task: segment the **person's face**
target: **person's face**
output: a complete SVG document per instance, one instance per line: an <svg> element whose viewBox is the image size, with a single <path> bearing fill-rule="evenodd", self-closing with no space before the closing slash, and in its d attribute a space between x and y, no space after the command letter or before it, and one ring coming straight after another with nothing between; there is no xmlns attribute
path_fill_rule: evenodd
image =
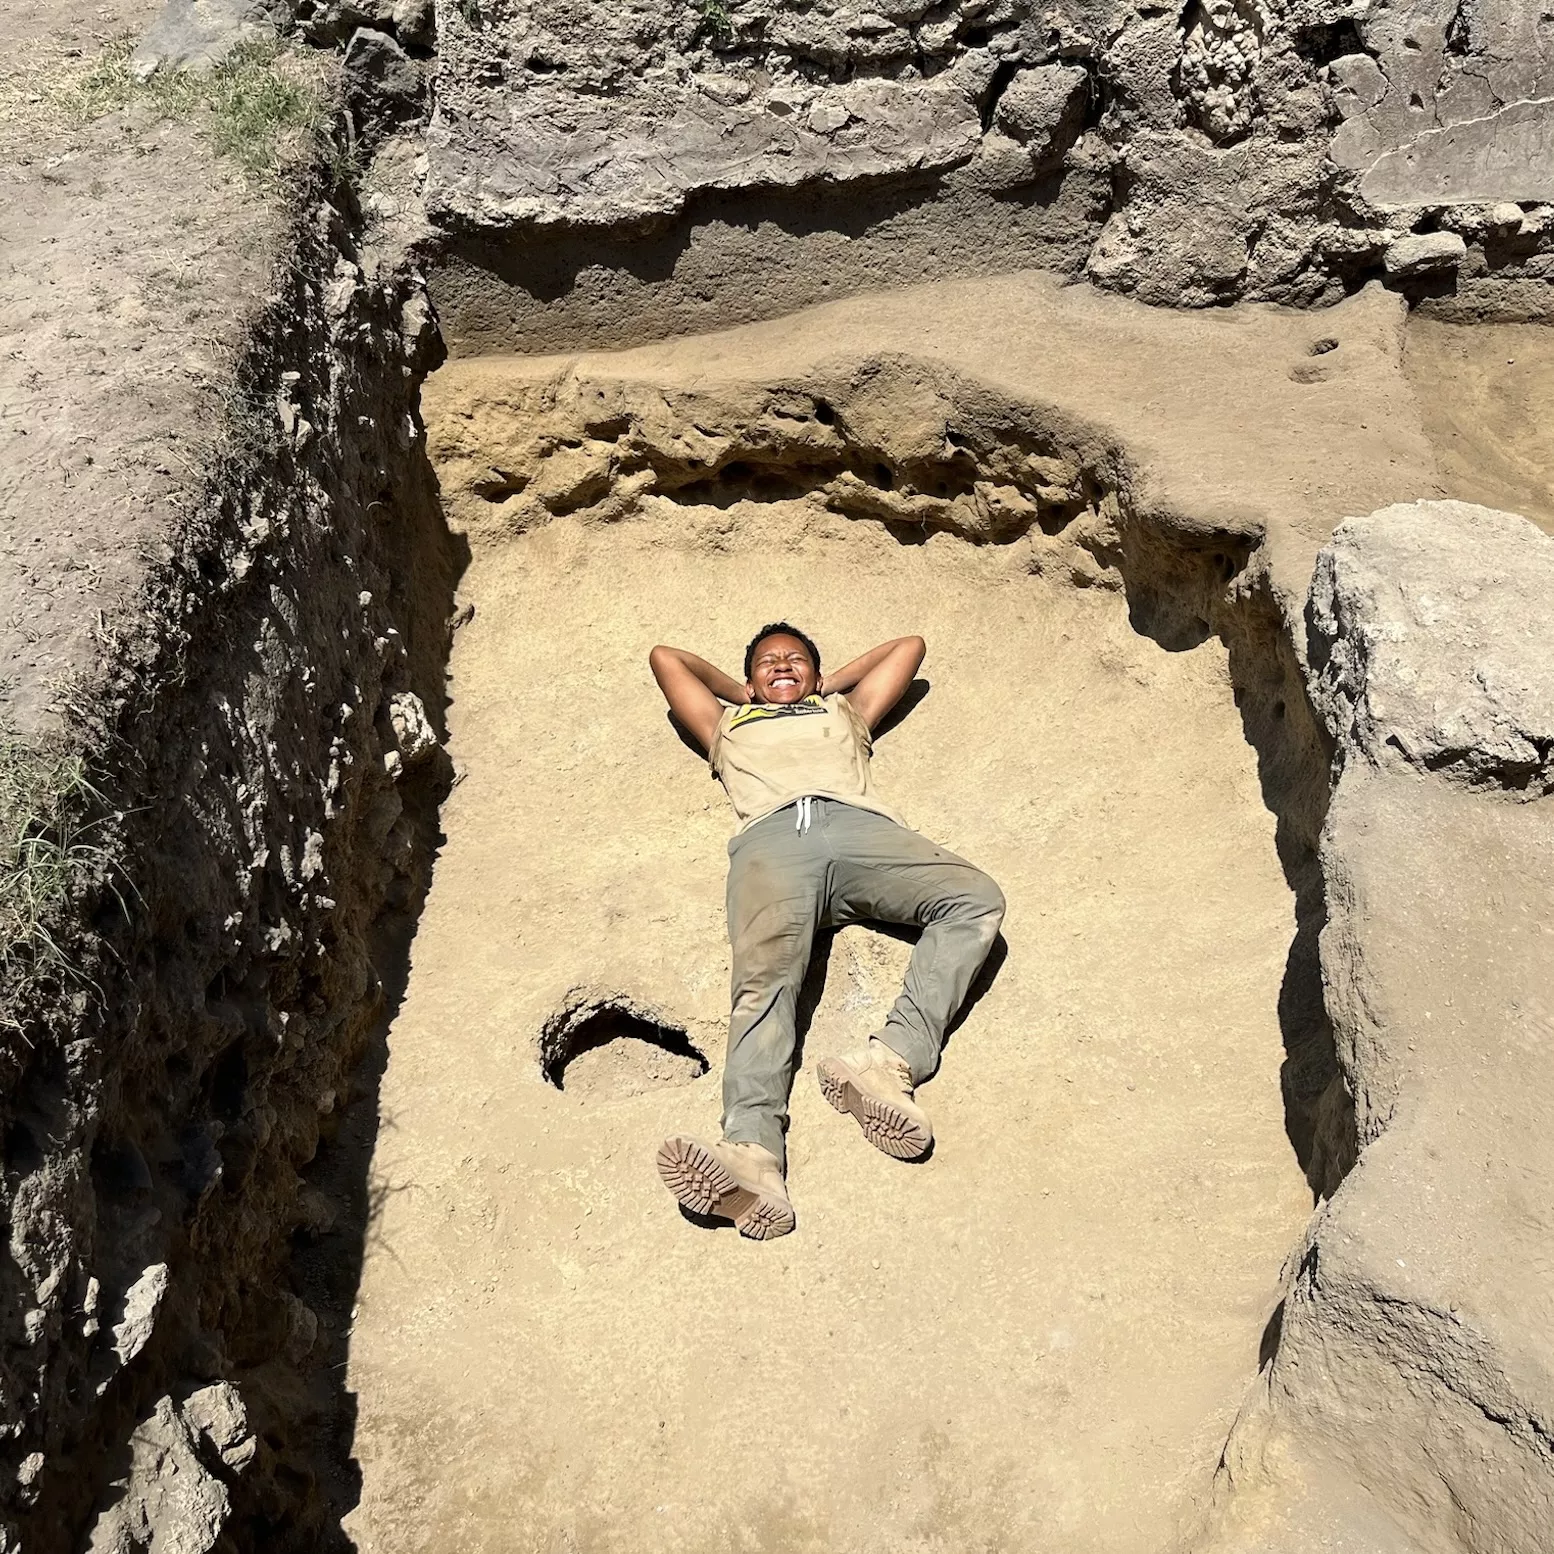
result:
<svg viewBox="0 0 1554 1554"><path fill-rule="evenodd" d="M779 633L765 638L756 646L747 689L754 701L777 704L793 704L818 691L819 678L809 654L803 643L793 636Z"/></svg>

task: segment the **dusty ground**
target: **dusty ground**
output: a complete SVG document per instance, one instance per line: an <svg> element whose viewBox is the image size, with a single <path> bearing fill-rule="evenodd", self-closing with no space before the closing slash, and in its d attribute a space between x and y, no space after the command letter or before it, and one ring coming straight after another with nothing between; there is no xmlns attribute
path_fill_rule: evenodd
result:
<svg viewBox="0 0 1554 1554"><path fill-rule="evenodd" d="M904 547L877 528L786 503L725 511L651 502L648 516L614 527L567 520L478 555L465 582L478 611L455 645L451 749L465 776L445 809L443 850L391 1046L374 1189L380 1200L351 1353L365 1496L349 1527L363 1550L1062 1550L1151 1548L1206 1485L1271 1311L1280 1261L1311 1205L1281 1124L1276 1000L1293 914L1217 645L1171 656L1131 632L1117 594L1062 589L1027 574L1021 546L977 550L947 535ZM753 622L790 610L839 658L888 634L922 629L930 640L927 698L879 744L879 777L921 828L990 868L1008 892L1007 957L925 1092L941 1137L932 1160L913 1169L876 1154L819 1099L812 1066L875 1028L894 994L907 947L861 928L834 942L795 1094L791 1148L797 1234L765 1246L688 1223L654 1176L651 1154L667 1130L715 1130L728 966L721 915L726 817L722 793L669 727L644 661L655 640L687 641L733 663ZM540 1076L539 1029L581 987L617 994L687 1030L713 1064L701 1080L671 1062L656 1085L623 1056L611 1080L555 1089Z"/></svg>
<svg viewBox="0 0 1554 1554"><path fill-rule="evenodd" d="M1549 407L1554 404L1554 328L1530 324L1456 326L1417 317L1410 322L1404 361L1448 496L1521 513L1554 533L1554 441L1549 434Z"/></svg>
<svg viewBox="0 0 1554 1554"><path fill-rule="evenodd" d="M9 718L26 728L44 720L66 678L93 661L93 632L133 590L170 524L172 501L193 484L220 405L219 386L240 322L269 276L277 230L275 207L233 168L217 160L192 123L157 122L139 108L82 122L68 109L73 88L109 41L142 30L160 7L156 0L24 0L6 11L6 51L0 62L0 413L0 697Z"/></svg>
<svg viewBox="0 0 1554 1554"><path fill-rule="evenodd" d="M1291 912L1216 647L1169 656L1129 632L1115 596L1064 592L1023 572L1018 551L973 552L946 538L905 550L876 530L773 505L745 515L655 507L641 522L603 531L573 520L478 555L467 589L480 610L458 649L453 748L465 768L385 1091L374 1238L351 1365L367 1486L353 1528L365 1549L944 1549L1128 1550L1155 1546L1200 1494L1256 1356L1278 1271L1308 1202L1280 1126L1275 1004ZM833 944L794 1109L798 1235L770 1249L685 1224L651 1174L651 1148L668 1128L714 1127L726 963L721 929L723 799L664 724L643 665L651 641L684 638L731 660L756 616L800 613L838 654L900 629L929 633L931 694L881 746L881 772L920 825L994 869L1011 897L1007 958L926 1094L943 1138L931 1163L906 1171L872 1154L813 1091L813 1061L869 1030L893 994L905 947L858 929ZM198 469L241 313L265 290L277 210L212 155L195 128L123 113L82 125L51 117L48 82L155 12L158 0L27 0L8 9L0 116L0 703L22 725L37 724L137 581ZM1083 299L1065 321L1029 278L963 284L930 315L859 299L851 328L948 359L1118 431L1160 502L1226 519L1250 505L1288 520L1306 558L1334 518L1435 489L1515 508L1554 528L1543 408L1554 389L1548 334L1525 328L1402 327L1395 300L1372 295L1323 315L1244 310L1150 320L1111 299ZM713 1066L615 1045L580 1058L560 1092L539 1077L537 1032L577 985L622 994L688 1029ZM792 331L779 320L738 348L774 362ZM626 368L651 380L678 345Z"/></svg>

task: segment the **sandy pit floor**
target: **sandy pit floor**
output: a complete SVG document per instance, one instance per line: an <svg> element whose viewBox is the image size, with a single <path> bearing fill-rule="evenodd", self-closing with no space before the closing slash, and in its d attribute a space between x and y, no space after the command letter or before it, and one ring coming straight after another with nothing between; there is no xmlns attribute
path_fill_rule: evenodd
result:
<svg viewBox="0 0 1554 1554"><path fill-rule="evenodd" d="M1450 497L1521 513L1554 534L1554 440L1549 431L1549 410L1554 404L1554 328L1532 324L1459 326L1414 317L1407 328L1404 365L1437 460L1443 488Z"/></svg>
<svg viewBox="0 0 1554 1554"><path fill-rule="evenodd" d="M1284 1257L1311 1205L1282 1124L1276 1001L1294 917L1218 643L1171 655L1130 630L1121 596L1033 577L1021 543L976 548L946 534L903 545L877 526L788 501L696 509L653 497L637 518L608 525L571 517L476 553L464 586L477 611L455 642L450 749L461 772L384 1078L371 1233L350 1357L364 1495L347 1526L363 1551L815 1551L1137 1551L1161 1546L1202 1493L1257 1360ZM931 1160L908 1167L874 1152L819 1096L813 1066L876 1029L896 991L908 946L861 926L822 946L789 1143L797 1233L769 1244L689 1223L655 1177L653 1152L668 1131L716 1132L728 965L721 901L729 821L721 791L672 730L645 663L655 641L685 643L734 666L754 625L785 612L809 627L834 663L890 634L925 633L927 694L878 744L876 773L917 827L990 869L1008 894L1007 953L922 1094L939 1134ZM614 995L687 1032L711 1070L630 1040L579 1057L559 1090L542 1076L541 1027L582 995Z"/></svg>

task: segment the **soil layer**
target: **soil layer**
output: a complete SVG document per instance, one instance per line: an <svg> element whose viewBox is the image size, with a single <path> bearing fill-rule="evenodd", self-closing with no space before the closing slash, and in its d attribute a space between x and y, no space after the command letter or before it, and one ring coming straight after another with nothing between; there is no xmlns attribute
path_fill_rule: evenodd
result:
<svg viewBox="0 0 1554 1554"><path fill-rule="evenodd" d="M1467 327L1415 317L1407 330L1404 364L1437 459L1441 483L1450 497L1522 513L1548 532L1554 532L1554 442L1548 434L1548 407L1554 403L1554 329L1534 324L1496 324Z"/></svg>

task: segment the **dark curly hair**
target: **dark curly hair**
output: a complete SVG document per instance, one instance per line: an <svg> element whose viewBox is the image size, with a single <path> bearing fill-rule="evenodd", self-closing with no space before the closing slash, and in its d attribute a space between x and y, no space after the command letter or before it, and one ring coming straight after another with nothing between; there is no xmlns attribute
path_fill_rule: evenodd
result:
<svg viewBox="0 0 1554 1554"><path fill-rule="evenodd" d="M794 637L801 642L809 654L816 674L820 674L821 662L819 650L811 638L801 630L786 621L776 621L764 625L749 642L744 654L744 678L749 683L756 649L763 641L771 636L781 634Z"/></svg>

